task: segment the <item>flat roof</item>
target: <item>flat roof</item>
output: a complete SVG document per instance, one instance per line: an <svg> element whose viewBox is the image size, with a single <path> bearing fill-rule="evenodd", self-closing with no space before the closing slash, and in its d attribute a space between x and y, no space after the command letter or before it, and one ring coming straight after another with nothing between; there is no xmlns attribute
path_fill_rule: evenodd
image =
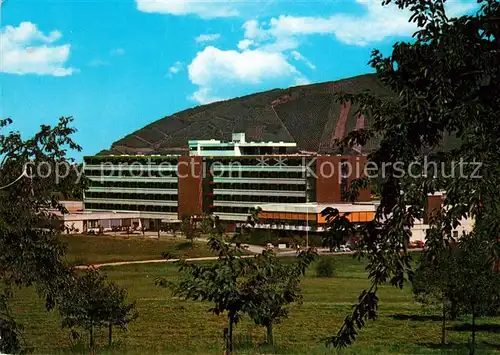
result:
<svg viewBox="0 0 500 355"><path fill-rule="evenodd" d="M188 141L188 145L195 145L218 146L226 146L233 147L238 146L242 147L249 146L282 146L295 147L297 144L294 142L271 142L273 141L267 142L263 141L259 142L226 142L206 140L201 140L199 141Z"/></svg>
<svg viewBox="0 0 500 355"><path fill-rule="evenodd" d="M379 201L373 201L370 203L331 203L333 204L311 202L309 203L279 203L255 205L255 207L260 207L263 212L268 212L272 213L274 212L289 213L293 212L298 213L306 213L319 214L325 209L329 207L337 209L341 212L345 213L348 212L375 212Z"/></svg>
<svg viewBox="0 0 500 355"><path fill-rule="evenodd" d="M156 158L160 159L165 158L176 158L182 156L181 154L173 154L169 155L161 154L117 154L113 155L96 155L84 156L83 159L94 158L100 159L119 158Z"/></svg>
<svg viewBox="0 0 500 355"><path fill-rule="evenodd" d="M295 147L297 144L293 142L247 142L243 143L235 143L235 145L237 145L241 147L250 146L278 146Z"/></svg>

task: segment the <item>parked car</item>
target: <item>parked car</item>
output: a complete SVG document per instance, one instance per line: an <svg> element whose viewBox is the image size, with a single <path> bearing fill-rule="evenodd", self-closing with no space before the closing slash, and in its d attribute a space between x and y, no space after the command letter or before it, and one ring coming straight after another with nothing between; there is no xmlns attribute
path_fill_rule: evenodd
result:
<svg viewBox="0 0 500 355"><path fill-rule="evenodd" d="M419 248L424 248L425 246L425 242L423 241L418 240L418 241L415 242L415 243L418 249Z"/></svg>
<svg viewBox="0 0 500 355"><path fill-rule="evenodd" d="M332 250L335 252L348 252L352 250L346 245L340 245L340 247L336 247Z"/></svg>
<svg viewBox="0 0 500 355"><path fill-rule="evenodd" d="M341 245L340 247L340 251L343 252L348 252L352 250L346 245Z"/></svg>

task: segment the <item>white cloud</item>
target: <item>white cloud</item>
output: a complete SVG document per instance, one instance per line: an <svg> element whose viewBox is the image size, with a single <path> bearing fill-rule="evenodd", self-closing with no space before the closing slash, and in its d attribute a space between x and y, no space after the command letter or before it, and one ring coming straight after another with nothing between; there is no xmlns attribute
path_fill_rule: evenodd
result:
<svg viewBox="0 0 500 355"><path fill-rule="evenodd" d="M448 0L445 4L447 16L450 18L453 17L457 17L468 13L472 11L473 10L478 8L478 6L477 2L456 0Z"/></svg>
<svg viewBox="0 0 500 355"><path fill-rule="evenodd" d="M408 22L410 12L399 10L395 5L381 6L380 1L370 0L355 0L363 11L359 14L336 13L329 16L281 16L272 18L265 22L252 19L243 24L244 37L237 44L237 50L222 50L213 46L209 46L199 52L188 66L189 81L199 87L190 98L200 103L208 103L232 96L243 91L251 91L251 87L259 89L282 85L303 85L311 83L290 61L300 61L313 71L317 67L298 50L304 37L311 35L324 35L335 36L339 41L352 45L364 46L392 37L410 36L416 29L415 24ZM203 17L211 17L206 11L207 0L200 2L190 2L175 0L178 7L174 9L172 4L163 8L166 12L174 14L194 13ZM447 7L450 13L459 14L472 9L456 0L449 0ZM223 1L221 7L219 3L209 11L220 11L227 16L228 3Z"/></svg>
<svg viewBox="0 0 500 355"><path fill-rule="evenodd" d="M212 89L211 89L207 87L202 87L195 91L190 98L190 99L203 105L208 104L214 102L226 100L228 98L216 96L212 93Z"/></svg>
<svg viewBox="0 0 500 355"><path fill-rule="evenodd" d="M173 65L169 67L169 74L167 74L171 77L176 74L180 72L180 71L184 69L184 63L178 61L173 64Z"/></svg>
<svg viewBox="0 0 500 355"><path fill-rule="evenodd" d="M364 14L360 15L338 13L327 17L317 16L296 16L282 15L276 18L271 18L269 22L261 24L254 20L247 21L244 25L245 33L245 38L263 41L270 41L282 48L291 49L298 47L297 37L308 35L334 35L338 40L347 44L363 46L383 40L389 37L412 35L417 29L415 24L408 22L410 15L409 11L399 9L393 4L383 7L379 1L367 0L356 0L365 10ZM457 0L446 2L446 7L450 16L456 16L471 10L476 6L472 3L464 3Z"/></svg>
<svg viewBox="0 0 500 355"><path fill-rule="evenodd" d="M212 46L208 46L202 51L198 53L188 67L188 71L191 82L199 87L192 98L201 103L211 102L216 97L214 93L220 88L226 86L255 85L275 79L289 78L292 82L303 75L292 65L288 62L282 53L274 52L268 52L257 49L240 52L235 50L221 50Z"/></svg>
<svg viewBox="0 0 500 355"><path fill-rule="evenodd" d="M204 18L216 18L237 16L239 12L230 1L223 1L215 2L212 0L136 0L138 10L149 13L158 13L176 15L195 15Z"/></svg>
<svg viewBox="0 0 500 355"><path fill-rule="evenodd" d="M237 45L238 49L242 50L246 50L247 49L254 44L254 41L249 39L244 39L240 41L239 41Z"/></svg>
<svg viewBox="0 0 500 355"><path fill-rule="evenodd" d="M280 53L272 53L259 50L255 50L240 52L233 50L221 50L210 45L197 55L188 67L189 72L189 76L193 83L201 86L205 86L220 80L237 81L235 82L254 84L262 82L263 78L276 77L284 75L289 75L297 73L295 67L288 63L285 57Z"/></svg>
<svg viewBox="0 0 500 355"><path fill-rule="evenodd" d="M196 42L199 43L215 41L221 37L220 34L216 33L218 34L201 34L197 37L195 39Z"/></svg>
<svg viewBox="0 0 500 355"><path fill-rule="evenodd" d="M259 40L264 40L270 37L269 33L265 30L261 28L261 24L256 20L249 20L244 23L242 27L244 30L244 37L247 38Z"/></svg>
<svg viewBox="0 0 500 355"><path fill-rule="evenodd" d="M298 86L302 85L306 85L311 84L310 80L305 77L301 76L300 76L298 77L297 77L294 83L294 85Z"/></svg>
<svg viewBox="0 0 500 355"><path fill-rule="evenodd" d="M0 43L0 72L23 75L24 74L30 74L60 76L65 76L70 75L78 70L65 66L69 58L71 44L55 45L53 43L59 40L62 36L59 31L53 31L48 34L45 34L37 29L36 25L30 22L22 22L18 27L8 26L0 29L1 42Z"/></svg>
<svg viewBox="0 0 500 355"><path fill-rule="evenodd" d="M291 56L297 61L301 61L311 69L314 70L316 70L316 66L307 58L304 56L299 52L294 50L290 52Z"/></svg>
<svg viewBox="0 0 500 355"><path fill-rule="evenodd" d="M113 49L110 51L111 55L115 55L120 56L125 54L125 50L122 48L115 48L117 49Z"/></svg>
<svg viewBox="0 0 500 355"><path fill-rule="evenodd" d="M248 38L255 38L251 35L258 35L259 38L271 38L278 42L295 38L298 36L311 35L335 35L337 39L345 43L355 45L366 45L369 43L382 40L389 36L406 35L413 33L415 29L415 25L408 22L408 15L402 11L393 6L388 6L382 7L378 2L363 0L356 0L366 7L367 12L362 16L339 14L335 14L328 17L304 17L288 16L282 15L277 18L272 18L265 28L254 29L246 32ZM266 32L266 36L262 36L262 32Z"/></svg>
<svg viewBox="0 0 500 355"><path fill-rule="evenodd" d="M260 44L259 46L262 50L283 52L298 48L300 46L300 42L298 38L289 36L285 36L281 37L277 37L272 41L268 41Z"/></svg>

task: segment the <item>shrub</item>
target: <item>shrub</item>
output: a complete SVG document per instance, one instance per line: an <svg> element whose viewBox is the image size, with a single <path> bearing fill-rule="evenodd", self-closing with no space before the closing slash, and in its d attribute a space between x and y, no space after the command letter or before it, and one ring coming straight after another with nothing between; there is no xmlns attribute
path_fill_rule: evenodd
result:
<svg viewBox="0 0 500 355"><path fill-rule="evenodd" d="M316 265L316 276L319 277L333 277L334 273L334 263L332 259L328 258L322 258Z"/></svg>

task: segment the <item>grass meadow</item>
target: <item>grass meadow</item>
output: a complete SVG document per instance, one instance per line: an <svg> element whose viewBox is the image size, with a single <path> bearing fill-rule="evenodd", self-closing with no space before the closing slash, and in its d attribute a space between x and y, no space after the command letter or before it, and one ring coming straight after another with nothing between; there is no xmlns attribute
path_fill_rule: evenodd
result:
<svg viewBox="0 0 500 355"><path fill-rule="evenodd" d="M115 331L113 347L106 347L107 335L105 331L99 332L97 338L98 345L97 354L222 354L222 332L226 322L224 316L215 316L208 311L212 304L184 300L173 297L169 290L155 286L155 279L161 276L174 281L178 276L177 265L163 263L119 266L103 268L109 279L128 289L130 300L136 301L139 318L129 326L128 332ZM304 303L291 306L288 318L275 327L275 345L272 349L263 345L266 331L245 318L235 328L235 354L337 354L336 350L326 347L322 339L336 333L362 289L368 286L364 264L347 255L330 257L335 261L335 276L331 278L316 278L313 264L302 281ZM410 284L402 290L387 285L379 289L380 311L378 321L369 321L353 347L341 350L341 354L369 355L374 354L468 354L467 343L470 336L467 318L449 324L448 338L449 346L439 346L441 321L438 315L424 313L420 305L412 300ZM12 308L17 320L24 325L24 333L27 343L36 354L61 354L90 353L83 344L87 339L85 333L80 341L71 340L69 330L62 330L57 312L46 312L42 301L38 299L33 289L20 289L15 292ZM137 259L146 257L157 258L154 247L144 240L139 242L129 240L99 241L74 239L69 246L69 257L90 262L117 261L131 257ZM500 319L483 318L479 321L483 330L478 332L479 354L489 354L500 353ZM164 246L176 251L179 241L166 241ZM210 252L201 246L196 246L202 255ZM187 253L196 253L195 249Z"/></svg>
<svg viewBox="0 0 500 355"><path fill-rule="evenodd" d="M63 235L62 240L68 245L66 258L71 265L83 265L127 261L148 260L161 259L162 252L167 252L174 257L181 257L186 258L208 256L213 256L206 244L202 242L189 243L184 237L170 237L162 236L159 240L155 237L146 237L134 235L129 236L123 235L102 235L98 236L80 235Z"/></svg>

